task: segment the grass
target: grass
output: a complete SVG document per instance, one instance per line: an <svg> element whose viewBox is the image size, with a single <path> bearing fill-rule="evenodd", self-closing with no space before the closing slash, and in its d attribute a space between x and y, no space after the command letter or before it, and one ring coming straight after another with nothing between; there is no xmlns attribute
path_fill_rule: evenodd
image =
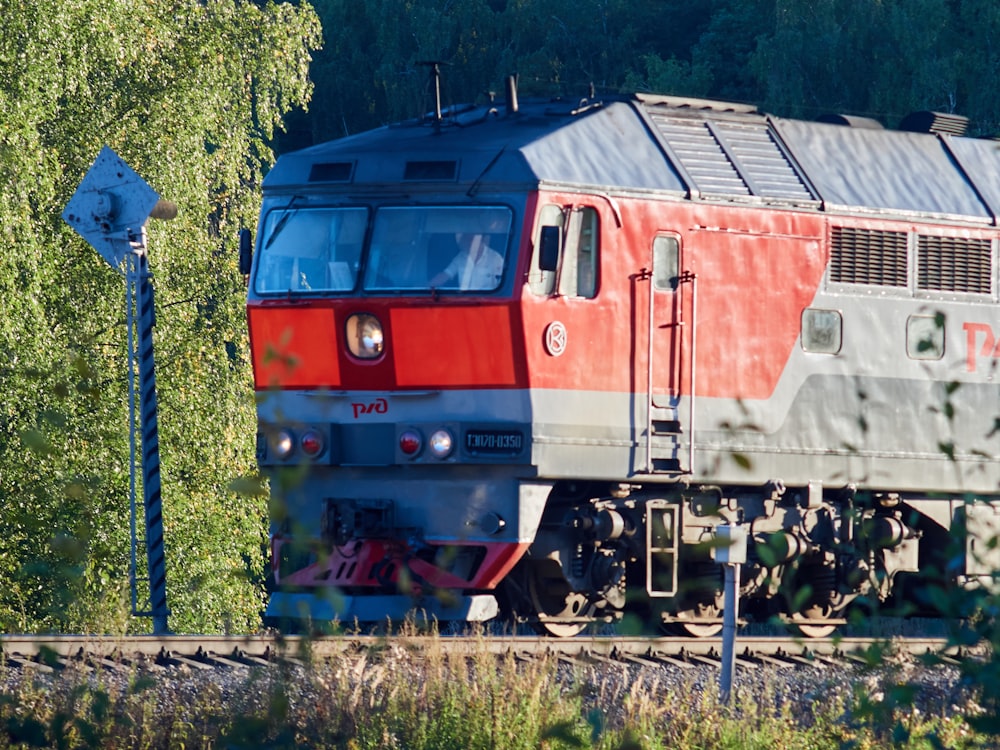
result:
<svg viewBox="0 0 1000 750"><path fill-rule="evenodd" d="M483 648L466 657L449 653L442 638L418 653L410 649L405 638L386 642L384 648L314 664L307 658L243 672L193 672L131 668L118 672L96 672L73 666L54 674L7 670L0 694L0 747L111 748L342 748L346 750L410 750L591 748L605 750L688 748L703 750L841 748L967 748L987 746L948 705L920 711L915 700L898 700L899 675L889 672L852 681L826 679L794 670L741 678L729 705L720 705L714 672L698 669L675 673L608 662L569 664L553 656L521 660L511 653L498 658Z"/></svg>

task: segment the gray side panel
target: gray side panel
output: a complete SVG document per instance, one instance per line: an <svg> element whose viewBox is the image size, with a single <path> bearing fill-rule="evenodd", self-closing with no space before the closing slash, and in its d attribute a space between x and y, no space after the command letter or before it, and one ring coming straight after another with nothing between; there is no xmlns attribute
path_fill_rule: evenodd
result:
<svg viewBox="0 0 1000 750"><path fill-rule="evenodd" d="M920 300L820 294L812 305L841 312L843 319L843 348L835 355L805 352L797 343L770 398L759 401L698 400L697 457L699 471L707 471L716 459L721 467L736 468L732 454L750 455L755 478L771 470L774 478L802 478L896 489L995 492L1000 484L1000 464L992 457L997 455L995 420L1000 413L1000 391L986 361L970 370L968 322L989 322L995 330L996 307L938 300L931 304ZM907 323L910 315L932 315L940 311L945 316L944 356L939 360L920 360L907 357ZM754 429L735 431L722 425L752 425Z"/></svg>
<svg viewBox="0 0 1000 750"><path fill-rule="evenodd" d="M929 492L995 492L1000 483L1000 462L994 461L996 436L989 436L996 415L1000 413L1000 392L994 384L965 384L949 395L942 383L893 377L861 376L835 372L808 375L799 369L798 375L785 379L768 401L699 398L695 436L695 471L693 476L664 474L643 477L645 427L643 409L625 394L537 392L538 403L546 405L534 426L533 459L541 476L642 481L692 481L701 483L759 485L775 478L798 487L816 480L833 487L853 483L861 487ZM686 424L679 451L685 455L691 432ZM950 422L945 415L945 401L955 410L956 419ZM573 407L582 397L590 404L588 410ZM635 408L635 422L629 425L627 416ZM947 444L955 445L954 454L948 454ZM679 412L686 413L686 398Z"/></svg>
<svg viewBox="0 0 1000 750"><path fill-rule="evenodd" d="M720 428L737 409L725 402L699 401L705 426L697 432L696 453L700 472L711 472L714 456L728 481L738 481L741 474L749 480L783 479L788 484L817 480L839 486L849 483L884 489L935 491L995 491L1000 477L1000 466L990 458L989 419L978 415L998 413L996 388L988 385L965 385L952 395L951 404L962 419L951 425L943 415L946 396L941 385L911 380L815 374L798 387L779 427L772 432ZM748 458L751 466L739 468L733 459L738 455ZM767 404L752 404L749 411L759 413L767 410ZM942 447L949 443L956 445L952 456Z"/></svg>
<svg viewBox="0 0 1000 750"><path fill-rule="evenodd" d="M990 213L934 135L850 128L836 125L788 120L774 120L777 130L824 201L829 204L879 210L917 212L948 216L965 216L990 221Z"/></svg>

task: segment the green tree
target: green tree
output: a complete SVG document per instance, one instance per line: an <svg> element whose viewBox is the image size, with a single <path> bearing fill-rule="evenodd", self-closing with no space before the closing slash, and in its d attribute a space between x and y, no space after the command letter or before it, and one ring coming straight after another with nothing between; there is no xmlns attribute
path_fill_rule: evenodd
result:
<svg viewBox="0 0 1000 750"><path fill-rule="evenodd" d="M425 60L445 61L442 84L444 105L482 100L486 91L502 91L504 76L518 74L522 94L582 98L592 82L600 92L641 90L755 103L776 114L809 118L831 112L868 115L893 128L903 116L919 108L962 113L973 118L976 133L994 134L1000 125L1000 102L991 88L1000 60L1000 19L994 5L984 0L902 0L888 4L879 0L630 0L316 0L327 40L311 71L317 87L310 115L296 115L296 133L282 141L282 149L296 148L424 113L432 107Z"/></svg>
<svg viewBox="0 0 1000 750"><path fill-rule="evenodd" d="M1000 73L1000 6L988 0L963 0L957 4L957 18L953 38L957 42L954 50L956 62L957 99L955 111L971 118L975 135L996 136L1000 131L1000 98L996 94L996 82Z"/></svg>
<svg viewBox="0 0 1000 750"><path fill-rule="evenodd" d="M326 42L311 71L316 87L311 115L295 117L297 131L283 141L283 148L296 148L430 112L434 104L429 85L429 68L421 63L440 61L448 66L442 78L442 96L445 106L477 99L490 86L500 48L501 29L496 13L486 0L433 0L427 3L402 0L318 0L315 7L322 21Z"/></svg>
<svg viewBox="0 0 1000 750"><path fill-rule="evenodd" d="M953 112L958 104L958 41L953 4L945 0L909 0L889 4L874 0L776 0L772 26L758 36L750 60L750 69L758 84L761 102L768 110L789 116L810 118L826 112L841 112L874 116L893 128L909 112L922 109Z"/></svg>
<svg viewBox="0 0 1000 750"><path fill-rule="evenodd" d="M712 85L706 95L726 100L749 102L759 101L761 94L759 78L751 69L750 60L761 38L769 34L774 24L775 12L775 0L714 0L707 27L691 51L692 63L708 71Z"/></svg>
<svg viewBox="0 0 1000 750"><path fill-rule="evenodd" d="M323 24L326 43L311 72L317 87L309 115L295 117L295 131L281 141L283 151L427 113L433 108L426 61L443 61L442 96L444 106L486 100L488 93L502 94L505 76L517 74L522 94L585 98L591 83L603 91L621 89L630 75L637 81L645 77L644 59L647 54L688 61L690 51L684 42L698 33L700 16L693 9L705 8L707 1L665 4L656 0L417 0L316 0L316 8Z"/></svg>
<svg viewBox="0 0 1000 750"><path fill-rule="evenodd" d="M287 110L308 102L310 54L321 42L318 22L310 7L236 0L27 0L0 12L0 399L0 600L0 629L108 629L127 625L128 517L128 450L123 279L60 219L64 205L105 142L181 210L176 221L150 227L150 261L157 291L156 347L169 599L174 630L218 630L228 625L252 629L260 610L264 501L237 496L226 488L233 477L253 471L254 408L245 347L244 294L233 247L237 227L254 223L260 175L273 158L268 145Z"/></svg>
<svg viewBox="0 0 1000 750"><path fill-rule="evenodd" d="M914 111L925 110L956 112L959 105L956 60L958 38L955 34L954 4L948 0L911 0L885 7L884 26L871 29L880 41L877 71L870 89L871 93L867 106L874 111L885 113L889 125L895 127L901 118Z"/></svg>

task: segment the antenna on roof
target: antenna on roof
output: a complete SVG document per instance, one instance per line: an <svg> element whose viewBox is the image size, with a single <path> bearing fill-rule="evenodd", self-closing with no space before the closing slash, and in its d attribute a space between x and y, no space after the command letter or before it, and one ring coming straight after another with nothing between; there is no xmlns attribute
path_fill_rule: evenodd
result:
<svg viewBox="0 0 1000 750"><path fill-rule="evenodd" d="M434 118L435 126L439 126L442 121L442 108L440 82L441 74L441 65L448 64L442 61L418 61L417 64L423 66L428 66L430 69L430 80L433 89L435 105L434 112Z"/></svg>
<svg viewBox="0 0 1000 750"><path fill-rule="evenodd" d="M517 75L508 75L505 81L505 92L506 112L509 116L518 112L517 79Z"/></svg>

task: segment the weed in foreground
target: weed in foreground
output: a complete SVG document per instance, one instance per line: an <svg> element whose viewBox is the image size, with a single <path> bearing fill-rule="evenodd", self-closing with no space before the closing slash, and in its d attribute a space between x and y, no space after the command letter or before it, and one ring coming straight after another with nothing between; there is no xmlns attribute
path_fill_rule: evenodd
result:
<svg viewBox="0 0 1000 750"><path fill-rule="evenodd" d="M177 672L169 670L98 673L72 668L50 675L8 670L0 684L0 747L99 748L334 748L346 750L497 750L587 748L598 750L662 750L687 747L702 750L765 750L982 747L963 719L943 713L923 715L913 707L913 695L900 695L896 704L886 700L881 685L860 681L852 692L847 682L827 683L817 675L742 674L729 704L721 704L713 673L694 669L680 674L612 663L568 664L555 657L521 658L512 653L495 656L483 644L462 655L447 648L444 638L423 639L420 647L404 638L389 640L381 650L346 654L327 662L304 657L245 672ZM883 687L891 688L901 681L889 674Z"/></svg>

